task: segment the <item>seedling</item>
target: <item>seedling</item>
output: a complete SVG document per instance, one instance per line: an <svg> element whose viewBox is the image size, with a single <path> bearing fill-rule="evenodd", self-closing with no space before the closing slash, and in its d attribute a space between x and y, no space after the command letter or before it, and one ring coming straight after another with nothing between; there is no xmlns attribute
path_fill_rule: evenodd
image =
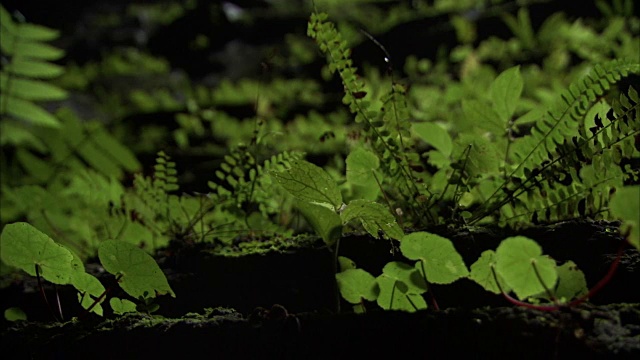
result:
<svg viewBox="0 0 640 360"><path fill-rule="evenodd" d="M5 226L0 237L1 259L8 265L21 269L30 275L39 277L59 285L72 285L77 289L79 302L87 311L102 315L103 311L101 304L105 299L108 292L97 278L85 272L82 262L69 250L27 223L13 223ZM122 241L106 240L100 245L99 256L102 264L106 271L115 275L118 283L122 289L135 298L141 298L145 304L144 311L149 312L154 309L148 300L158 295L169 294L175 296L164 275L152 257L134 245ZM61 314L57 320L62 320Z"/></svg>

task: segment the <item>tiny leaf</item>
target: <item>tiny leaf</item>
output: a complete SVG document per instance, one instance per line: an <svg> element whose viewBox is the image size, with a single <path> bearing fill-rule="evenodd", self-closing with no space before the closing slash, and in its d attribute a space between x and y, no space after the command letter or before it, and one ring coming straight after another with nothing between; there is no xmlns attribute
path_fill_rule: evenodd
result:
<svg viewBox="0 0 640 360"><path fill-rule="evenodd" d="M115 314L120 315L127 313L136 312L136 304L130 300L117 298L118 297L114 297L110 299L109 303Z"/></svg>
<svg viewBox="0 0 640 360"><path fill-rule="evenodd" d="M17 307L9 307L11 308L7 308L4 312L4 316L7 321L13 321L11 322L20 321L26 321L27 317L23 310Z"/></svg>

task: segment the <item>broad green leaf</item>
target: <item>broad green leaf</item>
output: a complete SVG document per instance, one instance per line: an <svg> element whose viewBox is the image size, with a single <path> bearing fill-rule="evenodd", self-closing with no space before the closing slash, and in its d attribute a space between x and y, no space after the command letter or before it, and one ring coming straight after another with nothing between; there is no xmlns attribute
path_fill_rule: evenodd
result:
<svg viewBox="0 0 640 360"><path fill-rule="evenodd" d="M376 187L376 181L374 177L374 171L379 168L379 159L374 153L368 150L359 147L350 152L345 161L346 163L346 178L349 183Z"/></svg>
<svg viewBox="0 0 640 360"><path fill-rule="evenodd" d="M304 160L295 160L291 162L291 168L281 172L275 171L271 173L274 178L281 186L295 197L302 201L327 207L336 212L342 204L342 197L339 189L336 183L326 171L319 167L311 163Z"/></svg>
<svg viewBox="0 0 640 360"><path fill-rule="evenodd" d="M367 199L373 200L377 199L380 193L380 188L377 182L375 173L379 167L379 159L373 152L363 148L359 147L350 152L346 159L346 175L347 181L351 186L354 198Z"/></svg>
<svg viewBox="0 0 640 360"><path fill-rule="evenodd" d="M389 262L383 269L383 273L376 279L380 288L380 292L377 301L378 305L384 309L389 310L403 310L411 312L422 309L426 309L427 305L423 298L422 294L427 291L427 287L423 279L418 271L410 265L400 262Z"/></svg>
<svg viewBox="0 0 640 360"><path fill-rule="evenodd" d="M462 106L464 115L469 124L469 126L475 129L487 131L498 136L502 136L505 132L506 128L506 124L502 121L500 117L490 105L483 101L472 99L467 100L462 100Z"/></svg>
<svg viewBox="0 0 640 360"><path fill-rule="evenodd" d="M109 303L115 314L119 315L123 315L123 314L132 312L136 312L136 304L130 300L117 298L118 297L114 297L110 299Z"/></svg>
<svg viewBox="0 0 640 360"><path fill-rule="evenodd" d="M471 270L469 278L477 283L486 290L500 295L500 289L497 285L493 274L492 267L495 269L496 261L496 253L492 250L485 250L475 263L471 265ZM504 292L507 293L512 289L505 283L503 277L496 272L496 275Z"/></svg>
<svg viewBox="0 0 640 360"><path fill-rule="evenodd" d="M7 308L4 312L4 316L7 321L15 322L16 321L25 321L27 320L27 316L22 309L21 309L17 307L9 307L11 308Z"/></svg>
<svg viewBox="0 0 640 360"><path fill-rule="evenodd" d="M470 177L479 175L483 176L489 173L498 173L500 170L500 165L503 160L504 155L497 146L485 137L476 135L472 133L466 133L460 135L456 140L457 146L461 149L459 154L457 153L454 155L458 158L465 164L465 172L468 172ZM472 146L467 156L466 150L467 146Z"/></svg>
<svg viewBox="0 0 640 360"><path fill-rule="evenodd" d="M17 223L9 224L5 226L0 237L0 258L8 265L21 269L30 275L36 276L36 266L40 267L40 275L45 279L55 284L68 284L75 270L72 265L74 257L72 253L62 245L58 244L49 237L28 223L19 222Z"/></svg>
<svg viewBox="0 0 640 360"><path fill-rule="evenodd" d="M427 279L430 283L443 284L449 284L469 274L467 268L460 255L455 249L450 240L437 235L425 232L414 232L403 237L400 243L400 249L404 256L413 260L419 260L423 263L415 266L421 269L423 264Z"/></svg>
<svg viewBox="0 0 640 360"><path fill-rule="evenodd" d="M302 202L298 202L295 206L298 208L307 221L328 246L332 246L340 237L342 233L342 223L339 215L335 212L323 206Z"/></svg>
<svg viewBox="0 0 640 360"><path fill-rule="evenodd" d="M421 123L413 123L412 128L413 130L422 140L431 145L446 156L450 156L453 148L451 137L445 129L436 124L427 122L423 122Z"/></svg>
<svg viewBox="0 0 640 360"><path fill-rule="evenodd" d="M617 189L609 203L609 206L613 215L618 218L624 220L620 230L622 234L628 234L628 241L640 251L640 185L636 185L634 186L626 186Z"/></svg>
<svg viewBox="0 0 640 360"><path fill-rule="evenodd" d="M12 59L12 62L4 67L4 71L8 73L27 77L48 79L62 75L64 72L64 67L43 61L27 58L21 56L17 56Z"/></svg>
<svg viewBox="0 0 640 360"><path fill-rule="evenodd" d="M378 297L379 289L376 280L373 276L364 270L360 269L349 269L336 274L336 278L339 290L343 298L351 304L356 304L361 303L362 299L373 301Z"/></svg>
<svg viewBox="0 0 640 360"><path fill-rule="evenodd" d="M520 74L519 65L503 71L493 82L490 87L491 98L494 105L495 110L505 125L508 122L514 114L516 106L520 98L523 87L523 80Z"/></svg>
<svg viewBox="0 0 640 360"><path fill-rule="evenodd" d="M546 256L542 255L542 249L534 240L521 236L515 236L503 240L496 250L497 263L496 268L497 272L502 276L507 284L511 287L518 298L522 299L542 293L546 291L538 278L534 269L534 263L540 275L540 278L549 289L554 288L557 280L557 274L554 260Z"/></svg>
<svg viewBox="0 0 640 360"><path fill-rule="evenodd" d="M136 298L149 294L169 294L175 298L175 294L170 287L164 274L152 257L142 250L134 245L126 242L114 240L103 241L98 250L98 255L103 266L109 273L121 276L120 281L120 286L130 295Z"/></svg>
<svg viewBox="0 0 640 360"><path fill-rule="evenodd" d="M60 88L49 84L45 82L19 78L10 78L7 74L0 72L0 90L4 92L11 91L12 96L26 100L37 101L46 101L61 100L67 98L67 92Z"/></svg>
<svg viewBox="0 0 640 360"><path fill-rule="evenodd" d="M6 106L1 113L7 113L17 118L24 120L33 124L47 127L56 128L60 128L60 123L57 118L39 106L31 102L3 94L0 97L0 101L6 101Z"/></svg>
<svg viewBox="0 0 640 360"><path fill-rule="evenodd" d="M385 206L368 200L355 200L350 202L348 206L341 213L342 222L345 224L354 219L359 219L367 232L377 239L379 230L383 231L389 238L399 240L404 236L404 232L396 222L395 218Z"/></svg>
<svg viewBox="0 0 640 360"><path fill-rule="evenodd" d="M566 302L584 295L588 293L588 289L586 280L584 274L573 261L567 261L561 266L557 267L558 281L558 285L555 291L555 297Z"/></svg>

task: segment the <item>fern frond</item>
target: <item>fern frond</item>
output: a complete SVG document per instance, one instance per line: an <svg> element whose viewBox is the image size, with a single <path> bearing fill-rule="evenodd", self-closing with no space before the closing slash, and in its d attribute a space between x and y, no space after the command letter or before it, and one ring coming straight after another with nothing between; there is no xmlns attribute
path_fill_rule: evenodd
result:
<svg viewBox="0 0 640 360"><path fill-rule="evenodd" d="M410 131L409 113L406 98L406 91L401 84L393 84L389 93L382 98L383 106L380 111L376 110L368 99L364 84L356 75L357 69L353 64L350 55L350 50L333 23L328 21L328 14L313 12L308 25L307 34L316 41L321 51L327 55L327 62L331 73L338 72L344 88L343 102L355 116L355 122L361 125L372 148L379 158L383 169L389 177L382 180L396 192L396 197L407 205L414 204L413 198L423 195L426 190L417 186L416 180L410 167L410 159L405 150L405 139L409 137ZM418 207L413 207L416 217L430 216L427 210L428 204L420 203ZM413 155L413 160L417 160L417 154Z"/></svg>
<svg viewBox="0 0 640 360"><path fill-rule="evenodd" d="M505 195L495 208L500 207L502 223L513 225L517 222L528 221L531 215L535 221L557 221L581 216L600 217L607 207L610 195L616 189L622 187L625 179L632 176L637 177L637 172L622 169L622 160L640 156L640 150L636 148L635 139L640 133L640 117L638 113L639 101L637 92L632 86L628 91L628 96L622 93L618 99L614 99L605 119L601 119L596 114L595 126L590 128L589 135L582 126L574 136L565 138L558 144L553 152L548 151L542 163L530 169L524 168L524 177L520 178L515 176L503 187Z"/></svg>
<svg viewBox="0 0 640 360"><path fill-rule="evenodd" d="M64 71L63 67L49 62L64 57L64 52L44 42L56 39L59 35L58 31L37 25L25 23L16 23L4 7L0 6L0 49L3 57L8 60L0 71L0 116L36 125L54 128L61 127L58 119L35 102L42 101L62 100L67 97L67 92L43 80L60 76ZM2 143L12 142L16 141L8 135L3 138Z"/></svg>

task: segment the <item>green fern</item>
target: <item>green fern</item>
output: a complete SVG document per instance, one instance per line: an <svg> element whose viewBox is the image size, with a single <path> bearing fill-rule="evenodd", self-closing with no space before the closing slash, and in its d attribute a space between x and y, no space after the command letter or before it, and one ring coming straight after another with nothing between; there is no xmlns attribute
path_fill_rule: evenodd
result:
<svg viewBox="0 0 640 360"><path fill-rule="evenodd" d="M328 14L313 12L308 25L307 34L316 41L321 51L327 55L329 70L332 73L338 72L344 88L343 103L347 105L355 117L355 122L361 125L367 140L380 160L381 167L388 176L382 181L393 193L388 195L396 199L396 204L388 205L411 210L416 218L429 217L433 221L432 215L427 209L432 205L425 201L413 201L417 198L431 199L431 195L426 187L417 186L419 180L409 166L418 161L418 154L408 150L407 142L410 135L409 113L406 97L406 90L402 85L393 83L389 92L381 98L383 107L377 111L372 104L372 100L367 99L368 94L363 81L356 75L357 69L352 64L350 57L350 50L333 23L327 21Z"/></svg>
<svg viewBox="0 0 640 360"><path fill-rule="evenodd" d="M610 190L621 187L624 177L631 176L620 168L621 159L638 156L632 141L639 130L637 110L637 92L631 87L628 97L623 94L619 100L612 102L613 109L609 113L607 126L597 121L598 126L592 128L592 135L587 134L587 119L595 115L589 111L605 96L607 91L626 75L640 72L640 64L615 60L603 65L596 65L592 73L583 80L571 85L568 90L562 94L560 103L544 117L537 121L530 134L518 139L512 144L508 160L514 164L512 170L501 184L485 182L484 193L491 193L486 204L470 221L475 222L495 210L501 209L504 222L523 221L522 216L533 216L537 220L551 221L578 216L594 216L605 210ZM519 197L526 193L527 197Z"/></svg>
<svg viewBox="0 0 640 360"><path fill-rule="evenodd" d="M55 78L64 72L64 68L49 62L64 57L64 51L44 43L55 39L59 36L59 32L42 26L32 24L15 22L5 8L0 5L0 48L3 59L3 66L0 72L0 89L2 93L0 100L0 114L3 120L3 136L0 140L0 144L17 143L27 140L38 143L27 134L26 125L35 125L56 128L60 128L60 122L51 114L35 102L61 100L67 97L67 92L51 84L45 80Z"/></svg>

